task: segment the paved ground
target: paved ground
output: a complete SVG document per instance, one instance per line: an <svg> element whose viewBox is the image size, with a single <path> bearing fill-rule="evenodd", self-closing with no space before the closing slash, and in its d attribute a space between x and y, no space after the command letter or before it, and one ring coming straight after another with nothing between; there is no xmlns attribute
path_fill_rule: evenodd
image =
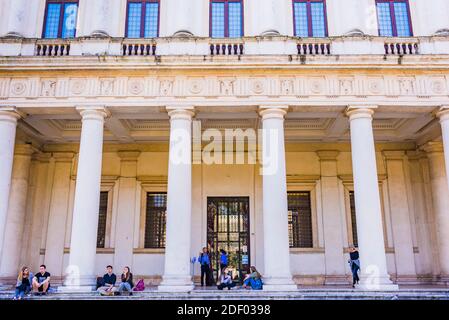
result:
<svg viewBox="0 0 449 320"><path fill-rule="evenodd" d="M59 292L53 293L46 296L29 296L25 299L38 300L128 300L170 300L174 299L191 300L301 300L449 300L449 288L433 287L402 287L397 291L365 291L339 287L300 287L297 291L289 292L278 292L252 291L239 289L220 291L213 288L198 288L188 293L162 293L157 291L155 287L151 287L142 292L136 292L131 296L102 297L94 292L77 293ZM11 299L14 292L10 289L4 289L0 291L0 300Z"/></svg>

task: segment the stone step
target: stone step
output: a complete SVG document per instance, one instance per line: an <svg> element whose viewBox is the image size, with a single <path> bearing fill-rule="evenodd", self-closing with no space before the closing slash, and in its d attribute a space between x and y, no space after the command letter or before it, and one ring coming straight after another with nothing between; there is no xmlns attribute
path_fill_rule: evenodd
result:
<svg viewBox="0 0 449 320"><path fill-rule="evenodd" d="M110 299L119 300L169 300L173 299L194 300L251 300L258 299L262 300L271 299L302 300L449 300L449 289L419 289L401 290L393 292L381 291L369 291L338 289L321 290L317 289L302 289L295 292L277 292L234 290L229 291L207 290L195 290L189 293L162 293L155 290L149 290L142 292L134 292L132 296L123 295L123 296L104 297L100 296L95 292L77 293L58 292L43 296L31 296L26 298L33 300L106 300ZM14 295L12 290L0 291L0 300L9 299Z"/></svg>

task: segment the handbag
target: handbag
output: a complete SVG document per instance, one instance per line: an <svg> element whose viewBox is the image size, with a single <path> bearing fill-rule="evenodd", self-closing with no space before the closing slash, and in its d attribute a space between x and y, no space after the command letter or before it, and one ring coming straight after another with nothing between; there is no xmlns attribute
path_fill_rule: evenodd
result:
<svg viewBox="0 0 449 320"><path fill-rule="evenodd" d="M145 290L145 286L144 281L143 279L140 279L137 283L133 290L134 291L143 291Z"/></svg>

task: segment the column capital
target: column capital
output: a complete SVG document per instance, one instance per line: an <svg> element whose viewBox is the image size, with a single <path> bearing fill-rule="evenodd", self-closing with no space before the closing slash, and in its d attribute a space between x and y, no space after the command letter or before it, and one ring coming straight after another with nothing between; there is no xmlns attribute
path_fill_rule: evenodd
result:
<svg viewBox="0 0 449 320"><path fill-rule="evenodd" d="M141 152L137 150L138 151L131 151L126 150L122 151L118 151L117 154L120 157L121 161L137 161L139 156L140 156Z"/></svg>
<svg viewBox="0 0 449 320"><path fill-rule="evenodd" d="M340 151L336 150L317 150L316 153L320 160L321 161L336 161L338 156L340 153Z"/></svg>
<svg viewBox="0 0 449 320"><path fill-rule="evenodd" d="M372 119L372 117L375 111L378 107L377 105L350 105L346 108L345 112L346 116L348 116L350 120L352 120L362 118L368 118Z"/></svg>
<svg viewBox="0 0 449 320"><path fill-rule="evenodd" d="M401 150L397 151L382 151L383 157L384 155L385 160L398 160L403 161L405 156L405 151L400 151Z"/></svg>
<svg viewBox="0 0 449 320"><path fill-rule="evenodd" d="M34 153L32 157L32 160L37 161L41 163L49 163L51 158L51 153L44 152L38 151Z"/></svg>
<svg viewBox="0 0 449 320"><path fill-rule="evenodd" d="M31 144L16 144L15 146L14 155L18 155L31 156L35 151Z"/></svg>
<svg viewBox="0 0 449 320"><path fill-rule="evenodd" d="M449 120L449 105L445 105L447 106L443 106L436 112L436 116L440 119L440 123L441 122Z"/></svg>
<svg viewBox="0 0 449 320"><path fill-rule="evenodd" d="M111 113L103 106L77 106L76 109L80 114L82 116L82 120L103 120L111 115Z"/></svg>
<svg viewBox="0 0 449 320"><path fill-rule="evenodd" d="M426 158L426 156L424 152L420 150L415 150L411 151L407 151L406 154L408 159L411 160L420 160Z"/></svg>
<svg viewBox="0 0 449 320"><path fill-rule="evenodd" d="M185 120L191 120L192 118L195 114L195 107L193 106L168 106L167 105L166 110L170 118L170 120L184 119Z"/></svg>
<svg viewBox="0 0 449 320"><path fill-rule="evenodd" d="M273 106L275 105L262 105L260 106L259 107L259 114L262 118L263 120L270 119L281 119L283 120L288 111L289 106L285 105Z"/></svg>
<svg viewBox="0 0 449 320"><path fill-rule="evenodd" d="M441 142L437 142L431 141L432 142L428 142L422 146L421 147L420 149L424 150L425 152L429 154L432 153L443 153L443 145Z"/></svg>
<svg viewBox="0 0 449 320"><path fill-rule="evenodd" d="M56 152L52 154L52 156L55 160L57 162L72 162L73 158L74 158L75 154L71 152Z"/></svg>
<svg viewBox="0 0 449 320"><path fill-rule="evenodd" d="M0 106L0 121L6 121L10 122L17 123L18 120L24 116L23 114L18 111L16 107L10 106Z"/></svg>

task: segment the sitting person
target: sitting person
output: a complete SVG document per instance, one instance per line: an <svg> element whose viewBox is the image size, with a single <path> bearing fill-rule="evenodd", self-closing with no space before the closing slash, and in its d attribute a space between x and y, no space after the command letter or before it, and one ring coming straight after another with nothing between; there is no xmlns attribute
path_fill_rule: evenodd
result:
<svg viewBox="0 0 449 320"><path fill-rule="evenodd" d="M218 290L223 290L224 288L228 288L228 290L231 290L235 285L230 274L229 274L227 269L225 267L222 271L220 278L220 284L217 286Z"/></svg>
<svg viewBox="0 0 449 320"><path fill-rule="evenodd" d="M254 266L250 266L250 273L246 275L242 288L249 288L255 290L262 290L263 286L262 278L260 274Z"/></svg>
<svg viewBox="0 0 449 320"><path fill-rule="evenodd" d="M33 279L33 274L29 272L29 268L27 267L23 267L20 271L17 280L15 290L14 300L19 300L23 299L24 295L29 293L31 290L32 283Z"/></svg>
<svg viewBox="0 0 449 320"><path fill-rule="evenodd" d="M97 285L98 286L97 290L100 294L101 295L113 295L114 293L114 288L116 281L116 276L113 272L113 267L109 264L106 268L106 274L104 274Z"/></svg>
<svg viewBox="0 0 449 320"><path fill-rule="evenodd" d="M41 265L39 269L39 271L34 277L32 281L33 292L36 294L41 294L46 295L50 287L50 273L46 271L46 267L45 265Z"/></svg>
<svg viewBox="0 0 449 320"><path fill-rule="evenodd" d="M133 276L128 266L126 266L123 271L122 275L121 276L121 282L118 288L118 293L119 295L123 293L124 292L129 292L129 295L132 295L132 289L134 286L133 280Z"/></svg>

